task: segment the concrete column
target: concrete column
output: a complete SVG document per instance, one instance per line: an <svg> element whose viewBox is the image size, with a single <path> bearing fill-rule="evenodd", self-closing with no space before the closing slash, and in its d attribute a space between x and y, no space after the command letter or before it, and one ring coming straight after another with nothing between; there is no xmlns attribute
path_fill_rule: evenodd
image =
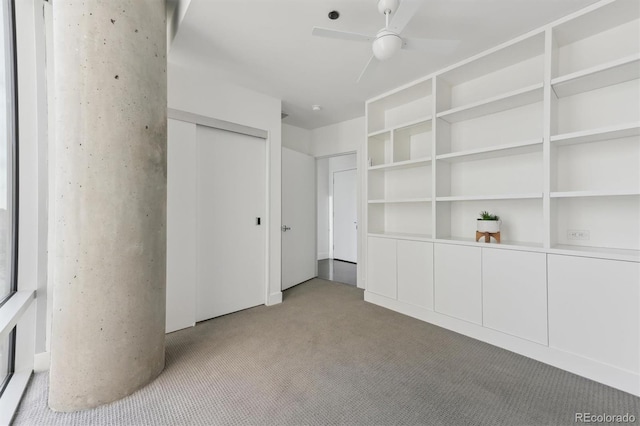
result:
<svg viewBox="0 0 640 426"><path fill-rule="evenodd" d="M154 379L164 368L167 143L166 22L164 0L54 0L53 9L55 112L55 153L53 222L53 306L49 406L58 412L86 409L116 400L132 393Z"/></svg>

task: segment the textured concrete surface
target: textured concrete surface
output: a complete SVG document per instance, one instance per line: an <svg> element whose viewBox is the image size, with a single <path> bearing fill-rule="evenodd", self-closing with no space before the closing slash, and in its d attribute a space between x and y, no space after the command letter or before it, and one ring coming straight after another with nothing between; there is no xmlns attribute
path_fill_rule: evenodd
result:
<svg viewBox="0 0 640 426"><path fill-rule="evenodd" d="M164 368L165 334L166 192L166 161L167 145L166 112L167 105L165 0L133 0L87 1L56 0L53 7L55 90L54 112L55 118L54 222L53 251L53 306L49 406L54 410L71 411L94 407L129 395L155 378Z"/></svg>

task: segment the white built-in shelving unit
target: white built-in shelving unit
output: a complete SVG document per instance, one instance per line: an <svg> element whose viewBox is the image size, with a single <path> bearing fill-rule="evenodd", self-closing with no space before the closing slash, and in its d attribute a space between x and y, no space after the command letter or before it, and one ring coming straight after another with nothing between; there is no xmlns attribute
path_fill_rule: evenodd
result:
<svg viewBox="0 0 640 426"><path fill-rule="evenodd" d="M605 253L613 253L621 249L629 253L640 253L640 145L639 141L640 127L640 25L638 19L638 2L619 1L558 25L552 29L550 123L550 207L551 225L550 244L551 248L572 246L598 248ZM590 240L573 241L568 238L569 230L589 230Z"/></svg>
<svg viewBox="0 0 640 426"><path fill-rule="evenodd" d="M587 376L640 395L640 366L619 357L620 352L640 357L640 311L640 41L640 2L633 0L602 0L597 4L405 86L366 101L367 128L366 157L370 160L366 182L366 227L369 241L365 250L367 300L571 370ZM588 312L576 311L571 318L559 310L568 294L580 288L572 276L600 277L607 270L618 298L624 294L632 309L622 310L598 306L603 297L594 277L576 299L600 310L611 319L595 333L610 343L609 349L593 350L578 341L580 323L592 323ZM501 216L501 244L475 242L476 218L483 209ZM548 353L522 343L524 339L550 348ZM562 358L555 350L580 358ZM415 263L426 262L430 268L416 268ZM418 300L399 296L420 295Z"/></svg>
<svg viewBox="0 0 640 426"><path fill-rule="evenodd" d="M432 114L432 86L430 80L411 86L408 90L395 93L369 105L367 151L371 161L368 171L368 216L370 229L378 233L412 233L424 236L432 236L431 220L427 218L431 216L432 196L431 186L433 121ZM415 184L406 185L407 181Z"/></svg>
<svg viewBox="0 0 640 426"><path fill-rule="evenodd" d="M618 0L538 30L367 102L367 157L373 162L368 171L368 233L379 236L403 233L444 241L466 241L474 236L477 213L485 209L502 216L502 244L549 249L574 247L580 253L587 247L609 257L621 252L640 260L640 37L637 2ZM589 231L590 239L569 239L572 230Z"/></svg>

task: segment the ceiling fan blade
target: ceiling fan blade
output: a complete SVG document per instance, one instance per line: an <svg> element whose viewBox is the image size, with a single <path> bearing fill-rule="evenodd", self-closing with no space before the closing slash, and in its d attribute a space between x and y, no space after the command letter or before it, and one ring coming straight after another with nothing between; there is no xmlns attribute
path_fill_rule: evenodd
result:
<svg viewBox="0 0 640 426"><path fill-rule="evenodd" d="M403 49L420 51L429 53L442 54L449 54L456 50L461 41L456 40L423 39L417 38L407 38L403 37Z"/></svg>
<svg viewBox="0 0 640 426"><path fill-rule="evenodd" d="M401 33L422 5L424 2L424 0L401 0L397 10L391 17L391 21L389 27L393 31L397 33Z"/></svg>
<svg viewBox="0 0 640 426"><path fill-rule="evenodd" d="M314 27L312 33L313 36L317 36L321 37L330 38L340 39L353 41L372 42L376 36L372 36L358 33L341 31L323 28L318 27Z"/></svg>
<svg viewBox="0 0 640 426"><path fill-rule="evenodd" d="M373 69L378 66L378 61L375 57L373 54L367 63L355 83L359 83L367 71L371 71Z"/></svg>

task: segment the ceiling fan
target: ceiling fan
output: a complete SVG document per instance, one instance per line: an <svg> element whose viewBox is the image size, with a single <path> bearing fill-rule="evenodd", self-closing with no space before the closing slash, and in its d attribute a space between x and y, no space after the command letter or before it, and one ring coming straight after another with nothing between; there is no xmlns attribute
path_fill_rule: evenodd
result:
<svg viewBox="0 0 640 426"><path fill-rule="evenodd" d="M417 50L429 53L435 53L444 54L452 52L458 45L460 41L452 40L420 39L403 37L399 36L425 0L378 0L378 11L385 16L385 27L378 31L376 35L369 35L352 32L341 31L317 27L313 28L312 35L322 37L342 39L352 41L372 42L373 54L358 78L357 83L361 80L365 73L372 68L380 61L384 61L395 55L400 49Z"/></svg>

